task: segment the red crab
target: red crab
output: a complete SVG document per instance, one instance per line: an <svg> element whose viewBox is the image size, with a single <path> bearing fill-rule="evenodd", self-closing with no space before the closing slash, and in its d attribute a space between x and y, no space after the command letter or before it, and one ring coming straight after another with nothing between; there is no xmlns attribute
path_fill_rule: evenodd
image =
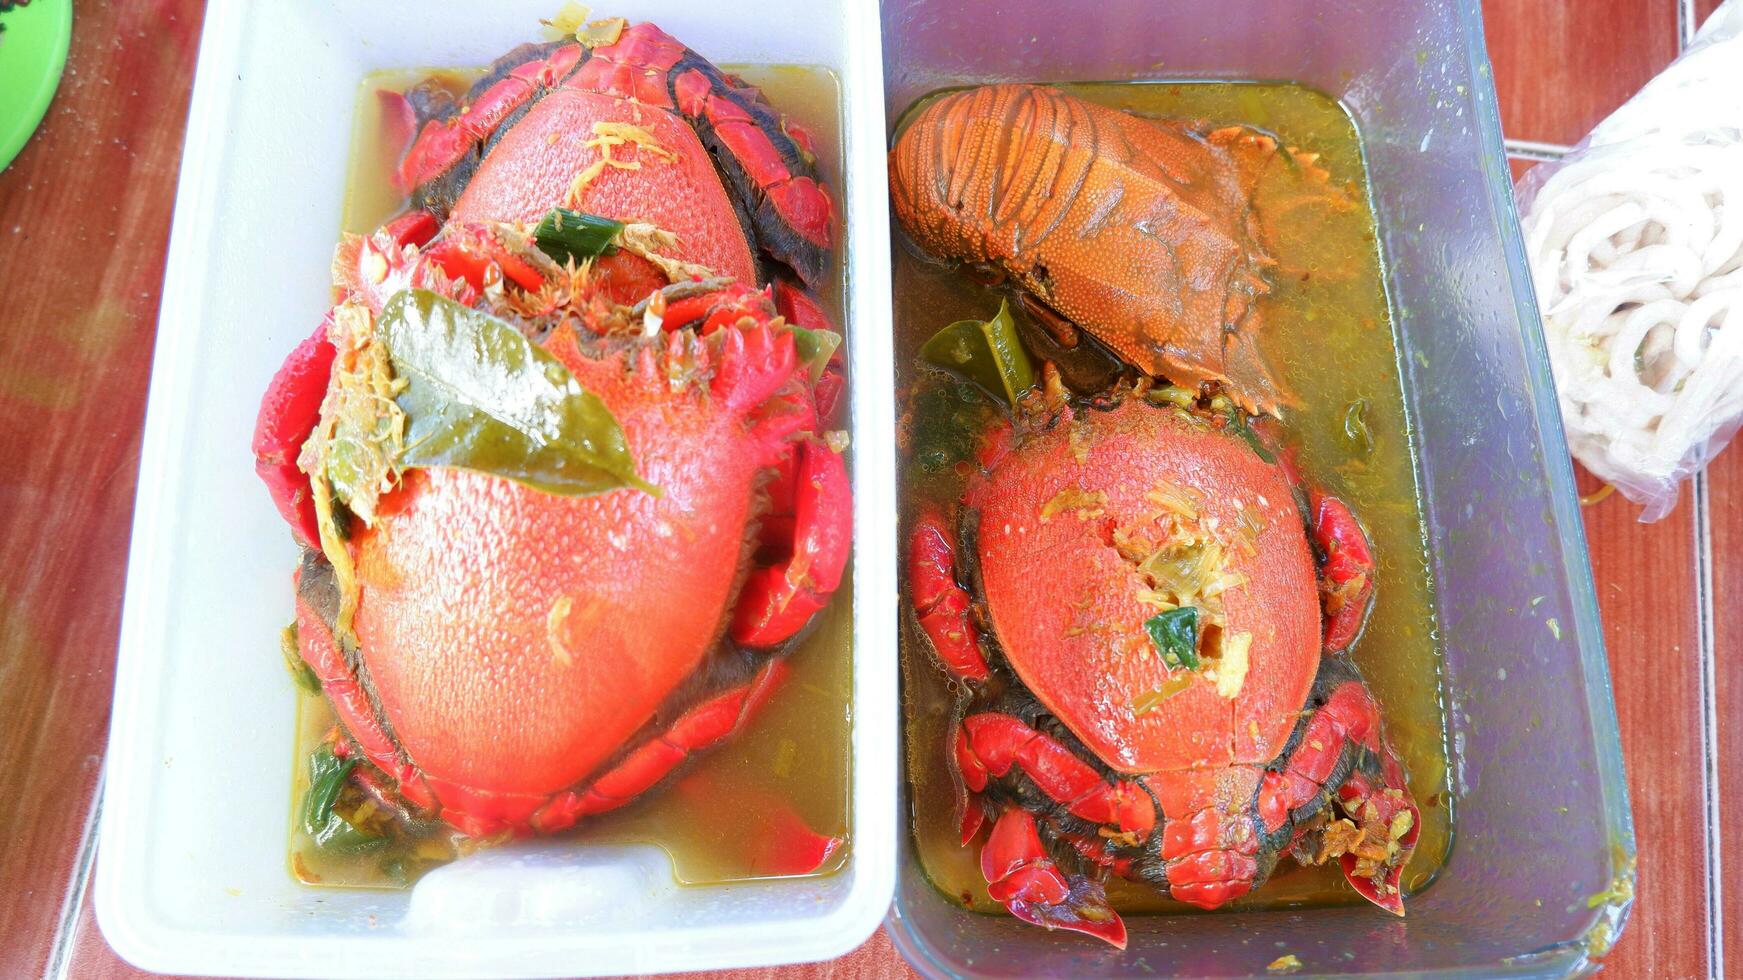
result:
<svg viewBox="0 0 1743 980"><path fill-rule="evenodd" d="M1319 493L1306 494L1303 507L1287 470L1231 430L1233 419L1209 411L1160 407L1130 393L1069 405L1050 366L1051 393L989 439L955 514L925 509L911 527L907 568L917 620L946 669L969 691L951 755L964 791L962 837L967 846L991 820L980 863L992 896L1028 922L1085 932L1124 947L1125 926L1106 901L1099 879L1108 872L1152 885L1181 901L1212 909L1261 885L1286 849L1306 864L1336 856L1359 893L1401 915L1400 873L1417 839L1419 814L1384 735L1375 702L1344 651L1359 632L1373 593L1368 539L1344 503ZM1190 636L1168 632L1187 618L1196 625Z"/></svg>
<svg viewBox="0 0 1743 980"><path fill-rule="evenodd" d="M612 43L524 45L497 62L461 102L428 84L404 102L417 134L398 169L414 206L371 236L342 242L334 262L338 307L282 367L264 398L254 441L258 469L305 548L296 601L300 650L344 726L338 753L363 755L355 777L382 802L436 815L473 837L555 831L635 798L696 752L730 737L772 690L785 667L781 655L837 588L851 547L849 484L839 447L828 438L843 385L838 359L820 371L800 362L791 325L826 327L816 301L784 278L756 289L757 253L809 284L829 265L832 209L804 132L745 87L651 25L626 26ZM363 357L349 324L370 323L393 295L416 288L501 316L538 342L616 417L640 477L660 492L624 488L589 496L560 496L470 468L411 469L380 499L370 520L340 512L338 533L321 534L305 443L320 423L331 378ZM618 250L579 267L555 263L530 242L534 223L558 206L632 223ZM345 608L345 569L354 572L355 603Z"/></svg>

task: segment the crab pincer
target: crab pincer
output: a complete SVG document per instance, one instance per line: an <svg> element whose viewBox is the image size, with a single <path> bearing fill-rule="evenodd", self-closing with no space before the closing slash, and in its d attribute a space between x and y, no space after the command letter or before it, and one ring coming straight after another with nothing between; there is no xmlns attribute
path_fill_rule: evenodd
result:
<svg viewBox="0 0 1743 980"><path fill-rule="evenodd" d="M980 863L991 896L1021 920L1052 929L1064 929L1094 936L1121 950L1126 947L1127 933L1123 920L1107 903L1102 885L1082 874L1067 874L1052 860L1040 839L1034 815L1013 806L1000 814L981 852Z"/></svg>

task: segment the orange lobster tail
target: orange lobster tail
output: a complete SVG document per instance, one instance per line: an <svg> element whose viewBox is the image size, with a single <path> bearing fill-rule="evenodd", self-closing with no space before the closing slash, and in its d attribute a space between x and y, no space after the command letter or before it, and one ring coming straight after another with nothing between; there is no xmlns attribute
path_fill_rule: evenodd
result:
<svg viewBox="0 0 1743 980"><path fill-rule="evenodd" d="M1270 265L1250 200L1257 155L1275 152L1275 142L1250 130L1229 129L1203 135L1179 121L1147 121L1040 85L995 85L954 93L932 102L900 137L890 157L892 198L898 219L921 247L943 257L996 265L1042 303L1078 324L1125 360L1147 372L1190 387L1213 381L1228 385L1249 410L1275 412L1286 398L1254 346L1263 329L1255 300L1269 290L1262 273Z"/></svg>

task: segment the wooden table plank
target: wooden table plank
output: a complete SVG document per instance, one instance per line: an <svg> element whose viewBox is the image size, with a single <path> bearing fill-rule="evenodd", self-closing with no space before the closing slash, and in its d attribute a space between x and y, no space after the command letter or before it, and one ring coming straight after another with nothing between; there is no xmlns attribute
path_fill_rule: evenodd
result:
<svg viewBox="0 0 1743 980"><path fill-rule="evenodd" d="M1720 808L1720 839L1734 850L1743 836L1743 444L1735 440L1709 467L1707 480L1709 525L1712 557L1710 591L1716 661L1716 684L1718 731L1718 785L1715 789ZM1743 883L1729 877L1724 881L1723 956L1728 973L1743 969Z"/></svg>
<svg viewBox="0 0 1743 980"><path fill-rule="evenodd" d="M136 475L142 415L186 105L203 5L195 0L118 3L78 2L68 71L41 130L0 178L0 370L0 511L9 517L0 527L0 825L8 829L0 860L0 941L8 972L39 973L48 955L105 745L114 653Z"/></svg>
<svg viewBox="0 0 1743 980"><path fill-rule="evenodd" d="M1638 523L1639 508L1616 494L1583 510L1618 711L1638 844L1637 893L1632 922L1605 961L1606 973L1623 977L1696 977L1709 971L1705 761L1702 690L1700 583L1696 576L1697 526L1691 488L1685 488L1680 506L1666 519L1650 526ZM1737 541L1726 551L1733 575L1743 571L1743 527L1739 527ZM1578 467L1580 493L1591 495L1602 488L1602 482ZM1510 161L1515 181L1535 164L1517 159ZM1738 487L1738 503L1743 505L1743 486ZM1736 737L1743 751L1742 731Z"/></svg>
<svg viewBox="0 0 1743 980"><path fill-rule="evenodd" d="M1667 518L1650 526L1637 523L1638 508L1616 494L1583 510L1615 692L1638 846L1636 897L1632 921L1605 961L1607 976L1692 978L1707 975L1707 896L1700 605L1695 570L1695 513L1686 493L1683 503ZM1597 492L1603 483L1580 470L1581 494Z"/></svg>
<svg viewBox="0 0 1743 980"><path fill-rule="evenodd" d="M1572 145L1674 58L1678 49L1678 0L1483 0L1484 25L1501 107L1503 128L1509 138Z"/></svg>

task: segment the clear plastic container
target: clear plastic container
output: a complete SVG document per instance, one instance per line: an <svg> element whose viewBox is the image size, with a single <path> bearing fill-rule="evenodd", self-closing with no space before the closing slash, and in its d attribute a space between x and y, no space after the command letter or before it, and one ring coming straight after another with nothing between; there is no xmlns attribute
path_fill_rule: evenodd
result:
<svg viewBox="0 0 1743 980"><path fill-rule="evenodd" d="M653 847L591 846L563 840L501 848L437 869L408 891L343 890L300 886L286 870L295 695L276 650L276 633L292 616L290 538L253 472L248 440L260 396L277 365L322 313L343 204L358 84L373 69L481 65L536 34L559 0L483 4L453 0L215 0L207 9L176 207L153 367L120 646L94 898L101 931L122 957L149 970L181 974L332 977L569 976L766 965L837 956L861 944L883 918L892 888L896 811L895 574L894 515L890 369L887 213L876 8L861 3L772 0L751 16L735 7L663 0L598 5L601 14L651 20L718 61L826 66L841 80L846 245L857 543L852 578L855 628L850 860L832 876L679 888L665 853Z"/></svg>
<svg viewBox="0 0 1743 980"><path fill-rule="evenodd" d="M1556 976L1587 970L1623 927L1631 894L1634 847L1614 706L1572 475L1515 214L1476 0L1325 0L1311 5L1266 0L1002 0L887 0L883 8L887 116L893 123L916 98L941 87L1002 81L1104 81L1199 78L1291 81L1331 94L1349 111L1362 135L1417 448L1439 609L1455 810L1453 851L1443 869L1398 920L1364 907L1128 917L1130 947L1123 953L1079 937L1050 934L1007 917L970 913L932 887L904 834L891 933L908 959L927 974L998 977L1123 975L1262 976L1277 957L1294 953L1307 975Z"/></svg>

